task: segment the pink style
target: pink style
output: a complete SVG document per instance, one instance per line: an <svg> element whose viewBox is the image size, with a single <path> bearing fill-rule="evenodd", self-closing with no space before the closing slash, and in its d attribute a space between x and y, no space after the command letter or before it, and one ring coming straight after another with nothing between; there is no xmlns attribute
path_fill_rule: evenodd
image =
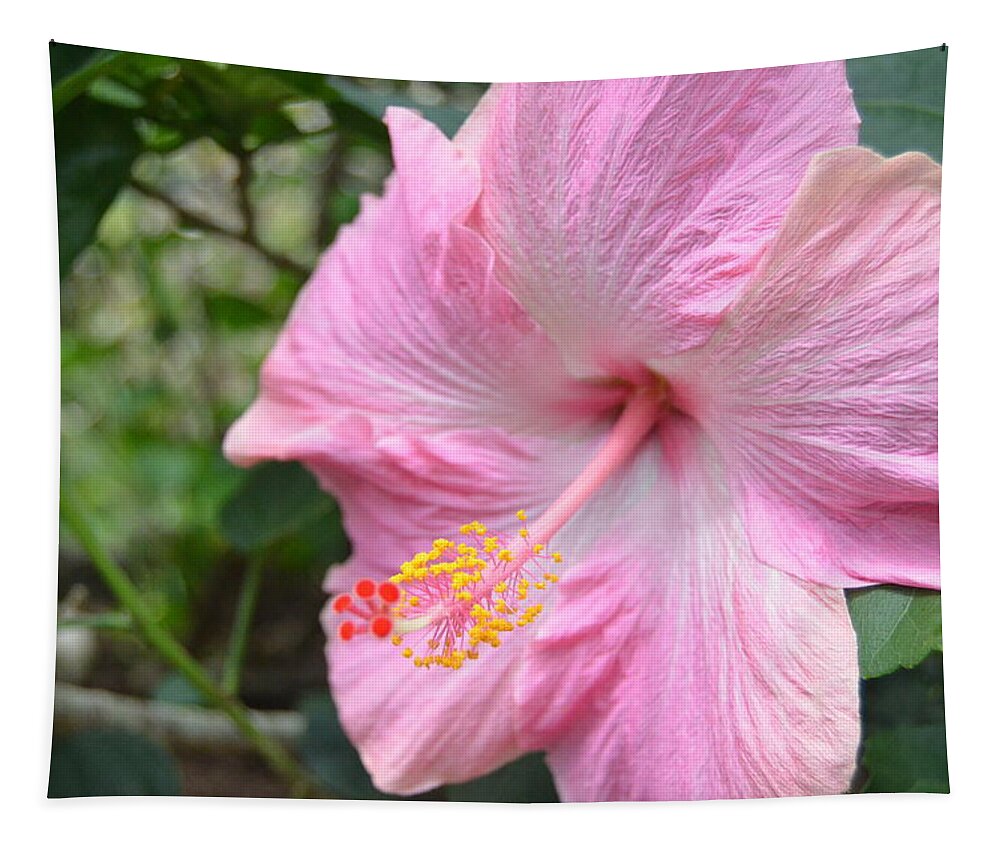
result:
<svg viewBox="0 0 1000 851"><path fill-rule="evenodd" d="M921 154L885 159L856 145L859 124L842 62L685 77L493 86L453 141L411 111L387 111L396 169L381 198L365 198L358 218L341 232L306 286L263 369L260 397L227 435L225 453L238 464L276 458L301 460L339 501L355 548L350 562L327 576L334 603L325 613L330 683L340 718L379 789L405 795L482 775L528 751L542 749L565 801L698 799L830 794L848 789L859 741L857 649L842 589L876 582L938 588L936 327L940 167Z"/></svg>

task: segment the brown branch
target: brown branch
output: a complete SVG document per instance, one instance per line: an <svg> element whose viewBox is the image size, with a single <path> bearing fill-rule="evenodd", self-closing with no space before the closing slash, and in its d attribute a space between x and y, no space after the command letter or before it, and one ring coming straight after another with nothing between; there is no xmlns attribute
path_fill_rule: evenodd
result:
<svg viewBox="0 0 1000 851"><path fill-rule="evenodd" d="M238 158L238 170L236 183L238 203L244 223L242 237L252 244L257 244L255 215L250 200L250 184L252 177L252 170L249 156L245 154Z"/></svg>
<svg viewBox="0 0 1000 851"><path fill-rule="evenodd" d="M280 269L304 276L310 273L311 269L289 258L274 252L261 244L245 225L244 231L234 231L223 227L211 219L182 206L170 195L155 188L132 179L129 183L130 187L147 198L155 200L167 206L174 212L182 226L191 227L239 241L251 248Z"/></svg>
<svg viewBox="0 0 1000 851"><path fill-rule="evenodd" d="M148 700L98 689L92 689L57 681L55 689L54 716L57 728L70 730L97 727L116 727L143 734L159 740L204 751L255 752L254 748L224 712L207 708ZM306 727L306 721L300 713L292 711L263 711L249 710L248 714L257 729L290 750L294 750Z"/></svg>
<svg viewBox="0 0 1000 851"><path fill-rule="evenodd" d="M317 252L322 253L327 246L333 229L333 224L330 207L330 196L336 189L340 178L341 166L341 160L345 146L344 136L337 134L331 143L326 166L322 174L319 187L319 208L314 236Z"/></svg>

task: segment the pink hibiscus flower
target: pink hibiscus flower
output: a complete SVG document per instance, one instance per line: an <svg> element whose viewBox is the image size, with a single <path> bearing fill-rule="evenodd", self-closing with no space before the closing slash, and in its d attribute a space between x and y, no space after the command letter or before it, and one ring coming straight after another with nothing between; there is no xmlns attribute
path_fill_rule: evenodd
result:
<svg viewBox="0 0 1000 851"><path fill-rule="evenodd" d="M481 775L530 750L544 750L562 800L698 799L839 793L849 786L859 739L856 644L842 588L881 582L937 587L936 316L939 168L922 154L886 159L855 145L858 123L842 62L685 77L493 86L453 142L417 115L395 108L387 112L396 168L381 199L370 198L320 262L264 367L260 397L226 437L232 460L298 459L339 499L356 554L327 578L335 603L326 614L330 682L342 722L379 789L405 795Z"/></svg>

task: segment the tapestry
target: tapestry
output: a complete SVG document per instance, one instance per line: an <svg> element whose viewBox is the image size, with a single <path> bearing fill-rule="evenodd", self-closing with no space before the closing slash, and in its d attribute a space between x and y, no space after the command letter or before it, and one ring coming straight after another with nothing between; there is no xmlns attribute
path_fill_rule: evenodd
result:
<svg viewBox="0 0 1000 851"><path fill-rule="evenodd" d="M943 692L937 476L937 321L940 190L946 47L817 64L643 78L493 84L367 79L51 44L61 299L61 485L57 666L49 796L186 795L504 802L662 801L948 791Z"/></svg>

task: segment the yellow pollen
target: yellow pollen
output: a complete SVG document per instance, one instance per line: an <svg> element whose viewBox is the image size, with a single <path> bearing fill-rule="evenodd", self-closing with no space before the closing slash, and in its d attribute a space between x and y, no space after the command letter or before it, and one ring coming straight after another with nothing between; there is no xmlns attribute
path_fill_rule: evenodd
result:
<svg viewBox="0 0 1000 851"><path fill-rule="evenodd" d="M415 553L390 579L405 591L397 605L384 610L393 620L391 643L418 668L441 667L457 671L468 661L478 659L480 647L499 648L506 634L532 623L543 609L540 605L521 605L534 590L544 590L557 579L554 573L543 572L545 564L560 562L563 558L557 553L546 553L544 544L517 543L515 548L503 536L492 533L480 521L471 521L458 528L465 541L436 538L428 551ZM406 635L424 633L427 649L424 654L402 645ZM524 525L516 532L522 541L530 539L529 529ZM526 523L527 513L523 510L516 513L519 521Z"/></svg>

